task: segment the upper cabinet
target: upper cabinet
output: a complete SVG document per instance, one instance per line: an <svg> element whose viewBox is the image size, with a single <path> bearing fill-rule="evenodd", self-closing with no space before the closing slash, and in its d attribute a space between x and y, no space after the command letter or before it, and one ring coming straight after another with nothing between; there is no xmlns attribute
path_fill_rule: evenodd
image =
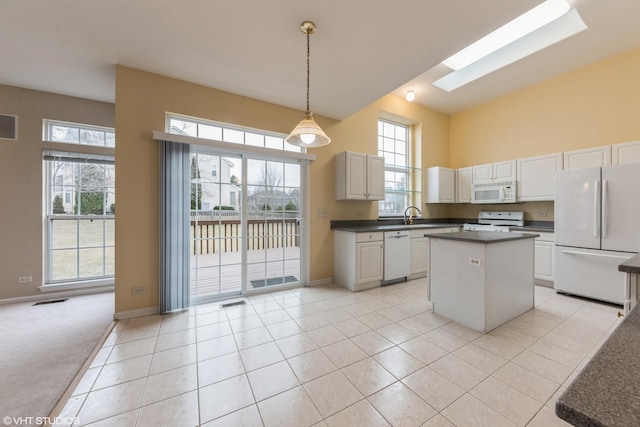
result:
<svg viewBox="0 0 640 427"><path fill-rule="evenodd" d="M555 196L555 171L562 170L563 160L562 152L556 154L532 157L517 160L517 201L537 201L554 200Z"/></svg>
<svg viewBox="0 0 640 427"><path fill-rule="evenodd" d="M630 142L617 144L612 145L612 164L640 163L640 141L634 141Z"/></svg>
<svg viewBox="0 0 640 427"><path fill-rule="evenodd" d="M511 160L502 162L480 165L472 167L472 183L475 184L489 183L501 181L516 180L516 160Z"/></svg>
<svg viewBox="0 0 640 427"><path fill-rule="evenodd" d="M427 190L426 203L455 203L455 170L453 169L441 167L432 167L427 169L426 180L427 178Z"/></svg>
<svg viewBox="0 0 640 427"><path fill-rule="evenodd" d="M565 170L607 166L611 164L611 152L612 154L611 146L598 147L564 152L564 158L563 165Z"/></svg>
<svg viewBox="0 0 640 427"><path fill-rule="evenodd" d="M455 193L456 197L456 203L471 203L472 183L472 167L466 167L464 168L456 169L455 177L456 189Z"/></svg>
<svg viewBox="0 0 640 427"><path fill-rule="evenodd" d="M335 156L335 188L336 200L384 200L384 158L377 156L367 154L344 151Z"/></svg>

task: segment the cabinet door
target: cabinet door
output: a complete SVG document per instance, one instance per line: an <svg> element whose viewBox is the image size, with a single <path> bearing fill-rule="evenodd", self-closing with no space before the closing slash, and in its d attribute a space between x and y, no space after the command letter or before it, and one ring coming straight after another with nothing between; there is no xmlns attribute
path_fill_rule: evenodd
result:
<svg viewBox="0 0 640 427"><path fill-rule="evenodd" d="M552 281L554 280L554 255L555 245L551 242L543 242L536 239L535 246L535 255L534 274L536 279Z"/></svg>
<svg viewBox="0 0 640 427"><path fill-rule="evenodd" d="M612 147L612 164L640 163L640 141L633 141L628 143L614 144Z"/></svg>
<svg viewBox="0 0 640 427"><path fill-rule="evenodd" d="M355 280L356 284L364 283L383 279L383 243L379 241L375 242L360 243L356 244L356 276Z"/></svg>
<svg viewBox="0 0 640 427"><path fill-rule="evenodd" d="M367 191L366 195L368 200L384 200L385 196L384 187L384 170L385 172L384 158L382 157L367 155Z"/></svg>
<svg viewBox="0 0 640 427"><path fill-rule="evenodd" d="M488 183L492 182L493 174L493 164L487 164L474 166L472 168L473 179L472 184L477 184Z"/></svg>
<svg viewBox="0 0 640 427"><path fill-rule="evenodd" d="M526 158L517 160L517 201L530 201L555 200L555 172L562 169L562 155L559 153L553 155L541 156Z"/></svg>
<svg viewBox="0 0 640 427"><path fill-rule="evenodd" d="M347 187L346 194L346 199L366 199L366 183L367 161L367 157L365 154L355 153L347 153L346 164L346 183Z"/></svg>
<svg viewBox="0 0 640 427"><path fill-rule="evenodd" d="M456 203L471 203L472 179L472 167L467 167L465 168L461 168L456 170Z"/></svg>
<svg viewBox="0 0 640 427"><path fill-rule="evenodd" d="M427 203L455 203L455 169L440 167L427 168Z"/></svg>
<svg viewBox="0 0 640 427"><path fill-rule="evenodd" d="M411 275L422 273L427 273L429 266L429 238L411 238L411 256L410 271Z"/></svg>
<svg viewBox="0 0 640 427"><path fill-rule="evenodd" d="M565 152L563 164L564 170L578 169L607 166L611 164L611 146L603 146L594 148Z"/></svg>
<svg viewBox="0 0 640 427"><path fill-rule="evenodd" d="M516 160L511 160L493 164L493 181L499 181L516 180Z"/></svg>

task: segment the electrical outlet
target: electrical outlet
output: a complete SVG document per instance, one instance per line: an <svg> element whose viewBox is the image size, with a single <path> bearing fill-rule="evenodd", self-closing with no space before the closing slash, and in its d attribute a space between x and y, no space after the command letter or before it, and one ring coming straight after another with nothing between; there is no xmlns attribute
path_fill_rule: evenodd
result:
<svg viewBox="0 0 640 427"><path fill-rule="evenodd" d="M30 283L33 281L32 276L22 276L18 277L18 283Z"/></svg>
<svg viewBox="0 0 640 427"><path fill-rule="evenodd" d="M537 216L542 217L546 217L547 215L547 211L538 211L537 214Z"/></svg>
<svg viewBox="0 0 640 427"><path fill-rule="evenodd" d="M470 263L468 264L479 266L481 265L481 261L479 259L473 258L469 258L468 262Z"/></svg>
<svg viewBox="0 0 640 427"><path fill-rule="evenodd" d="M364 214L362 210L357 210L356 216L357 215L358 217L362 217Z"/></svg>
<svg viewBox="0 0 640 427"><path fill-rule="evenodd" d="M141 295L146 294L146 291L147 287L132 287L131 290L131 294L134 295Z"/></svg>

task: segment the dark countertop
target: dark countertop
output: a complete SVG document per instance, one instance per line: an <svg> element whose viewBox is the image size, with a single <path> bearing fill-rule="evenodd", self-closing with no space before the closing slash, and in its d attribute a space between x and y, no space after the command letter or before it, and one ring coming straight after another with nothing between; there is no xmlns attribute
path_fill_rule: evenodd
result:
<svg viewBox="0 0 640 427"><path fill-rule="evenodd" d="M474 243L481 243L483 244L496 243L517 240L528 239L532 239L539 236L536 234L527 234L515 232L507 232L479 231L461 231L461 232L429 234L427 237L438 239L455 240Z"/></svg>
<svg viewBox="0 0 640 427"><path fill-rule="evenodd" d="M519 231L538 232L545 232L554 233L554 228L552 227L530 226L525 226L527 225L520 227L510 227L510 231Z"/></svg>
<svg viewBox="0 0 640 427"><path fill-rule="evenodd" d="M562 419L576 426L640 426L640 308L639 303L629 313L580 373L556 402L555 413Z"/></svg>
<svg viewBox="0 0 640 427"><path fill-rule="evenodd" d="M623 263L619 265L618 270L622 272L634 274L640 274L640 254L638 254Z"/></svg>
<svg viewBox="0 0 640 427"><path fill-rule="evenodd" d="M422 224L415 224L410 225L399 224L379 225L348 226L342 226L332 227L333 230L336 230L352 232L365 232L388 231L408 230L415 229L435 229L442 228L461 227L462 224Z"/></svg>

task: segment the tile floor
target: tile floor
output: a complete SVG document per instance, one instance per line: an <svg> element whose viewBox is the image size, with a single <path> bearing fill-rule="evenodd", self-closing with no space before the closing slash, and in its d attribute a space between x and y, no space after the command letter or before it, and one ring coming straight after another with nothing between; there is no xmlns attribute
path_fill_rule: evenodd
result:
<svg viewBox="0 0 640 427"><path fill-rule="evenodd" d="M433 314L427 295L427 279L421 279L353 294L340 287L301 288L248 297L246 305L220 309L220 303L198 306L181 314L147 316L119 322L61 413L62 417L78 417L82 426L133 426L331 426L556 426L569 425L554 416L554 402L617 325L617 307L556 294L552 289L535 286L536 308L485 335Z"/></svg>

